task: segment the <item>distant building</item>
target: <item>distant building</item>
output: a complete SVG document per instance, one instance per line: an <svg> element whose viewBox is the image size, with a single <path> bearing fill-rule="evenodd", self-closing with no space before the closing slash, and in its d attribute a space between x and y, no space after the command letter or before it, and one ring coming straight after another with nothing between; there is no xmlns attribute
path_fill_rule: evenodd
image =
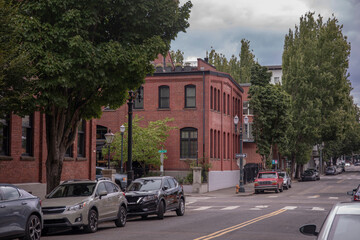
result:
<svg viewBox="0 0 360 240"><path fill-rule="evenodd" d="M271 80L270 83L273 84L280 84L281 86L282 82L282 65L274 65L270 66L264 66L268 68L268 69L272 74Z"/></svg>

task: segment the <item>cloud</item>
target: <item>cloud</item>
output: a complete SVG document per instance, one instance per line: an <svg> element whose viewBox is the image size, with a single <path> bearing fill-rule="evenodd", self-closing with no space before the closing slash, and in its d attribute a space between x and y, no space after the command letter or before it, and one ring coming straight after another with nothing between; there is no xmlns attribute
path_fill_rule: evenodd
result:
<svg viewBox="0 0 360 240"><path fill-rule="evenodd" d="M249 40L251 48L260 64L265 65L281 64L283 48L284 38L290 29L294 29L295 25L299 24L299 18L310 11L321 15L325 21L334 14L339 21L339 24L343 24L343 34L347 36L348 40L351 44L351 53L348 70L353 89L352 94L356 103L360 104L360 53L360 0L354 0L271 0L192 0L193 6L190 18L190 27L186 33L180 33L177 38L172 44L172 49L181 49L185 54L185 58L191 57L195 58L199 57L204 58L206 54L206 51L210 51L211 47L215 48L217 52L225 54L229 58L233 55L238 56L241 47L240 42L242 38ZM187 0L181 0L181 4Z"/></svg>

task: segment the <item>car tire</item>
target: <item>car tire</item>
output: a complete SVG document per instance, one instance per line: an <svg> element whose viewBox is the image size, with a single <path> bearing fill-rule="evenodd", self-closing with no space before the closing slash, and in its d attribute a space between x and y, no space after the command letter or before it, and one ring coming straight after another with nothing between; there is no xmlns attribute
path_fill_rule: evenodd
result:
<svg viewBox="0 0 360 240"><path fill-rule="evenodd" d="M260 191L259 190L255 190L255 194L258 194Z"/></svg>
<svg viewBox="0 0 360 240"><path fill-rule="evenodd" d="M283 192L283 184L279 190L281 192Z"/></svg>
<svg viewBox="0 0 360 240"><path fill-rule="evenodd" d="M287 184L285 187L284 185L284 190L288 190L289 188Z"/></svg>
<svg viewBox="0 0 360 240"><path fill-rule="evenodd" d="M291 188L291 184L289 184L288 188Z"/></svg>
<svg viewBox="0 0 360 240"><path fill-rule="evenodd" d="M279 186L277 186L276 190L275 188L275 193L279 193Z"/></svg>
<svg viewBox="0 0 360 240"><path fill-rule="evenodd" d="M22 239L25 240L40 240L42 228L41 226L41 222L40 218L36 215L31 215L28 220L26 224L25 235Z"/></svg>
<svg viewBox="0 0 360 240"><path fill-rule="evenodd" d="M98 228L98 213L93 209L92 208L89 212L88 217L88 224L84 226L84 228L85 232L92 233L96 232Z"/></svg>
<svg viewBox="0 0 360 240"><path fill-rule="evenodd" d="M178 216L183 216L185 212L185 203L183 198L180 198L179 205L179 206L176 210L177 217Z"/></svg>
<svg viewBox="0 0 360 240"><path fill-rule="evenodd" d="M127 217L127 211L125 207L124 206L120 206L119 210L118 217L115 221L115 225L118 227L124 227L126 225Z"/></svg>
<svg viewBox="0 0 360 240"><path fill-rule="evenodd" d="M158 208L158 210L157 215L158 219L162 220L164 217L165 208L164 203L163 201L160 201Z"/></svg>
<svg viewBox="0 0 360 240"><path fill-rule="evenodd" d="M141 217L143 220L147 219L148 215L141 215Z"/></svg>

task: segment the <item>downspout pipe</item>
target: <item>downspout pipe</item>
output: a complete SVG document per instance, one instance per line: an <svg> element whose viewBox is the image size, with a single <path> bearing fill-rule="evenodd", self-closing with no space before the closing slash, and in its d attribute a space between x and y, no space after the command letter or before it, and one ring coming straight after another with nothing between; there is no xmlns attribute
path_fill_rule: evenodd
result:
<svg viewBox="0 0 360 240"><path fill-rule="evenodd" d="M203 70L203 157L205 160L205 91L206 93L205 88L205 73ZM198 166L198 163L197 164Z"/></svg>

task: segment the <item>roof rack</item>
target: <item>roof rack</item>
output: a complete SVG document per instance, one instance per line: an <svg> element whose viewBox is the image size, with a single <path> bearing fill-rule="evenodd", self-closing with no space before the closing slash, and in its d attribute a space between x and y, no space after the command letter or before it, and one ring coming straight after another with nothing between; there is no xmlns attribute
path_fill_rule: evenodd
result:
<svg viewBox="0 0 360 240"><path fill-rule="evenodd" d="M71 179L67 180L63 182L62 181L62 185L64 183L72 182L83 181L91 181L88 179Z"/></svg>
<svg viewBox="0 0 360 240"><path fill-rule="evenodd" d="M111 179L107 177L101 177L99 178L95 181L106 180L110 180L111 182Z"/></svg>

